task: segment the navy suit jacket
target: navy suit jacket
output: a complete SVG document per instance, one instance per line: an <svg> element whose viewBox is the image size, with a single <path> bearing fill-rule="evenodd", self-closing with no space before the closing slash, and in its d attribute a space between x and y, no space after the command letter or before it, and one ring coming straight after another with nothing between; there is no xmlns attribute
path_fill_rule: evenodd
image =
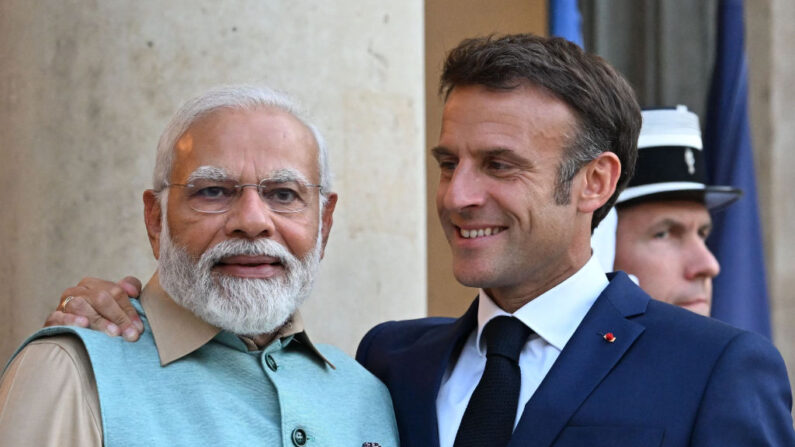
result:
<svg viewBox="0 0 795 447"><path fill-rule="evenodd" d="M795 446L791 412L792 400L786 369L779 353L765 338L651 299L623 273L610 274L611 280L584 319L525 408L508 446L591 446ZM435 401L445 369L456 360L463 344L477 323L477 299L460 319L434 318L384 323L370 330L359 346L356 359L389 386L403 446L431 447L439 445ZM609 344L602 335L611 331L616 340Z"/></svg>

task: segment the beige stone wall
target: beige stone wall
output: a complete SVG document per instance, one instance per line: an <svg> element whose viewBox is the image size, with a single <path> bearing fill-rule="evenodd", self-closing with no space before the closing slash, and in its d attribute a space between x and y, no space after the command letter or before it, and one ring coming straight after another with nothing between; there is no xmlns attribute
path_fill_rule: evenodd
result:
<svg viewBox="0 0 795 447"><path fill-rule="evenodd" d="M116 279L130 273L146 280L155 267L143 228L141 192L150 186L156 140L169 117L181 101L219 83L264 82L299 96L329 140L340 200L320 280L304 312L314 339L334 343L351 353L366 329L385 319L422 316L426 308L425 233L423 3L419 0L394 2L349 0L233 1L99 1L93 0L47 1L7 0L0 3L0 183L3 193L0 197L0 284L0 358L3 362L23 338L41 325L58 300L61 290L87 275Z"/></svg>
<svg viewBox="0 0 795 447"><path fill-rule="evenodd" d="M792 230L795 220L795 201L791 192L795 189L795 150L795 127L792 122L795 115L795 89L791 88L795 80L795 28L791 25L795 19L795 3L789 0L761 0L745 3L750 82L749 89L753 138L769 280L774 341L787 362L791 382L795 388L795 296L795 234Z"/></svg>

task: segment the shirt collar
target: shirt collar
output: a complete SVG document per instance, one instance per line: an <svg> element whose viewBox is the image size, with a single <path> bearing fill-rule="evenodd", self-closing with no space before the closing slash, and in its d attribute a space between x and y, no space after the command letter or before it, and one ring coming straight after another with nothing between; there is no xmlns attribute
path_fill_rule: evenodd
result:
<svg viewBox="0 0 795 447"><path fill-rule="evenodd" d="M187 309L177 304L160 285L158 274L155 273L140 294L140 302L151 329L162 367L195 351L217 336L222 330L204 321ZM325 363L334 368L332 364L321 354L305 332L303 320L298 310L278 332L275 338L282 340L285 347L290 341L295 341L308 348L310 352L317 356ZM240 339L249 350L259 350L252 340L241 335Z"/></svg>
<svg viewBox="0 0 795 447"><path fill-rule="evenodd" d="M540 337L558 350L562 350L593 304L609 283L603 270L595 256L591 256L588 262L579 270L561 283L522 306L513 315L535 332ZM485 343L481 338L482 330L490 320L501 315L511 315L503 310L481 289L479 293L477 348L480 355L485 355Z"/></svg>

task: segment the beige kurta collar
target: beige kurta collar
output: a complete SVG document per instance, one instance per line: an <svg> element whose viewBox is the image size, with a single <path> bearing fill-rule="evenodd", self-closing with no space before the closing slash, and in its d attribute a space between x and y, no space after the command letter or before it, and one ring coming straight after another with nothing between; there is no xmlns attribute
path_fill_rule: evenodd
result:
<svg viewBox="0 0 795 447"><path fill-rule="evenodd" d="M140 294L140 301L152 331L161 365L164 366L180 358L193 352L203 346L215 337L222 330L199 318L187 309L175 303L167 293L161 287L157 273L155 273ZM280 329L275 338L283 339L294 335L294 340L305 346L315 355L328 365L335 368L318 350L310 340L305 331L303 320L299 312L296 312L290 320ZM245 337L240 337L250 348L253 343Z"/></svg>

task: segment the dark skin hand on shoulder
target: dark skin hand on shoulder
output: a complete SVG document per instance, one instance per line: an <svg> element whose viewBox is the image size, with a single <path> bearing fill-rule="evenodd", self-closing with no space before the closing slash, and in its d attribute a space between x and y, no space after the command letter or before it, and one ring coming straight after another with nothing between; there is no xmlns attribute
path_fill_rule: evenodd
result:
<svg viewBox="0 0 795 447"><path fill-rule="evenodd" d="M129 297L138 297L142 288L141 283L136 277L128 276L115 283L103 279L88 277L82 279L76 286L68 288L63 292L57 309L49 315L44 327L62 325L83 327L104 332L110 336L121 336L128 341L137 341L144 328L143 324L136 311L129 301Z"/></svg>

